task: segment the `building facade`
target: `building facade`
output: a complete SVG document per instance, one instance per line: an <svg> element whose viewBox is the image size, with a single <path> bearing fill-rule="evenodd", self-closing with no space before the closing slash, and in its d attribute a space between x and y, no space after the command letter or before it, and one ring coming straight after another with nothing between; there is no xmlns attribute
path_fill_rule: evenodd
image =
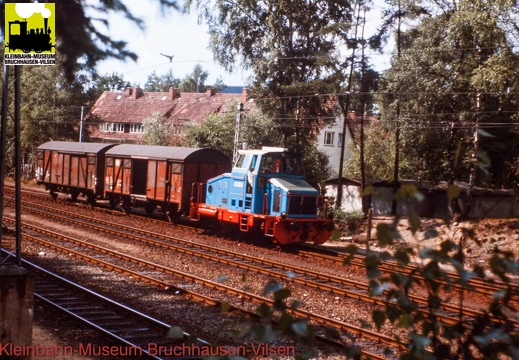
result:
<svg viewBox="0 0 519 360"><path fill-rule="evenodd" d="M363 121L365 126L369 126L370 123L374 121L378 121L376 117L372 116L357 116L355 112L349 112L347 118L342 114L338 115L333 123L324 127L320 132L317 139L317 146L318 150L324 153L328 156L330 165L335 176L338 176L342 145L345 140L344 153L344 160L351 158L351 150L348 145L351 140L355 142L359 135L361 122ZM346 130L345 135L344 134L344 130Z"/></svg>
<svg viewBox="0 0 519 360"><path fill-rule="evenodd" d="M233 102L242 103L245 110L248 106L249 89L243 89L242 94L230 93L219 93L211 88L204 93L184 93L175 88L170 88L168 92L145 92L139 88L128 88L123 92L105 91L94 104L85 122L90 134L91 141L96 142L121 143L140 143L144 132L143 122L147 118L155 114L159 115L170 121L175 130L175 134L180 136L183 132L185 126L190 123L200 123L209 115L226 111L236 111L236 109L227 109L228 105Z"/></svg>

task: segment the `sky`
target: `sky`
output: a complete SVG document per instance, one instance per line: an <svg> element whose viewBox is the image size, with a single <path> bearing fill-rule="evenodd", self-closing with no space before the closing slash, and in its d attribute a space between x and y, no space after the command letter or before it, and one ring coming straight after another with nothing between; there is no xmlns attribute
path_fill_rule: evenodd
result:
<svg viewBox="0 0 519 360"><path fill-rule="evenodd" d="M229 73L214 62L212 52L208 49L209 37L207 30L207 26L198 24L196 14L185 15L180 11L172 9L162 15L158 1L126 0L124 2L133 14L143 19L146 25L145 31L141 31L135 24L116 13L109 14L109 27L107 31L103 25L97 24L99 29L109 34L113 40L126 40L128 49L138 54L138 62L128 61L111 60L100 62L96 68L101 76L115 72L123 75L124 79L134 84L144 86L149 76L154 70L158 76L166 74L171 69L174 77L181 79L192 73L195 66L199 63L209 75L205 85L213 85L219 76L227 86L243 86L247 84L247 74L241 72ZM173 56L172 62L161 54Z"/></svg>
<svg viewBox="0 0 519 360"><path fill-rule="evenodd" d="M209 75L205 85L213 85L220 76L226 86L247 86L248 73L237 70L231 74L227 72L213 60L213 53L208 49L209 39L207 24L198 24L196 13L190 14L185 14L180 11L172 9L163 14L157 1L125 0L124 2L131 12L144 20L146 27L143 32L134 24L117 13L108 14L110 26L108 30L99 24L99 29L106 31L114 40L123 40L128 42L128 48L139 56L138 62L114 60L104 61L98 64L97 69L100 76L116 72L123 75L124 79L142 87L146 82L148 77L154 70L158 76L166 74L171 68L174 77L181 79L192 73L195 65L200 64ZM387 62L375 55L372 62L377 70L387 69ZM367 32L372 33L375 28L369 25L378 23L368 20ZM160 53L173 57L172 62ZM87 0L87 3L92 3L96 0ZM372 16L377 19L377 12Z"/></svg>

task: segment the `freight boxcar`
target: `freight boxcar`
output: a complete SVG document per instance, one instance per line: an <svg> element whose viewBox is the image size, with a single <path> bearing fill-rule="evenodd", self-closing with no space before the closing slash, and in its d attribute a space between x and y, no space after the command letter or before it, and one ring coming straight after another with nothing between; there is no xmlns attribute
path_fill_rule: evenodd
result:
<svg viewBox="0 0 519 360"><path fill-rule="evenodd" d="M50 141L39 146L37 150L37 172L36 170L37 183L44 185L53 197L57 197L57 192L68 193L74 200L80 195L86 196L89 202L93 204L97 199L103 197L104 161L104 154L116 144L84 143L57 141Z"/></svg>
<svg viewBox="0 0 519 360"><path fill-rule="evenodd" d="M117 145L106 152L104 191L113 207L120 203L125 211L132 207L144 207L148 213L153 212L157 206L169 217L189 212L192 183L204 182L213 177L231 170L231 163L225 155L218 151L208 149L138 145Z"/></svg>

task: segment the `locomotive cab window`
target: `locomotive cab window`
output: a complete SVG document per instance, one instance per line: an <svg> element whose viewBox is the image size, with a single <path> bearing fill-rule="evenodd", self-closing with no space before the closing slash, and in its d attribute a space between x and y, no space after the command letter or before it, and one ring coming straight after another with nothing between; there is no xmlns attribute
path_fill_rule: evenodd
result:
<svg viewBox="0 0 519 360"><path fill-rule="evenodd" d="M260 173L264 174L279 173L298 175L304 175L304 170L301 161L300 157L296 155L285 155L278 154L274 155L267 155L263 157L260 167Z"/></svg>
<svg viewBox="0 0 519 360"><path fill-rule="evenodd" d="M248 167L251 160L251 155L247 154L240 154L238 158L235 166L238 168L246 168Z"/></svg>
<svg viewBox="0 0 519 360"><path fill-rule="evenodd" d="M281 172L281 157L272 155L265 155L262 160L260 167L260 173L266 174L273 173L277 173Z"/></svg>

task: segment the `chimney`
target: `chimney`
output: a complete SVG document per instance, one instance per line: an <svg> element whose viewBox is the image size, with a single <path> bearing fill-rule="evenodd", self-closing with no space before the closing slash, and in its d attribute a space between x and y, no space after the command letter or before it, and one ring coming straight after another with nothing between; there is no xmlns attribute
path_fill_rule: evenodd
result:
<svg viewBox="0 0 519 360"><path fill-rule="evenodd" d="M168 96L168 100L174 100L179 97L180 97L181 92L180 89L171 87L169 89Z"/></svg>
<svg viewBox="0 0 519 360"><path fill-rule="evenodd" d="M132 95L133 99L136 99L142 96L143 96L143 92L141 88L137 87L133 89L133 93Z"/></svg>
<svg viewBox="0 0 519 360"><path fill-rule="evenodd" d="M216 91L215 89L209 88L208 90L207 88L206 95L207 97L211 97L215 95Z"/></svg>
<svg viewBox="0 0 519 360"><path fill-rule="evenodd" d="M132 94L132 88L128 87L124 90L126 91L123 93L127 96L131 96Z"/></svg>

